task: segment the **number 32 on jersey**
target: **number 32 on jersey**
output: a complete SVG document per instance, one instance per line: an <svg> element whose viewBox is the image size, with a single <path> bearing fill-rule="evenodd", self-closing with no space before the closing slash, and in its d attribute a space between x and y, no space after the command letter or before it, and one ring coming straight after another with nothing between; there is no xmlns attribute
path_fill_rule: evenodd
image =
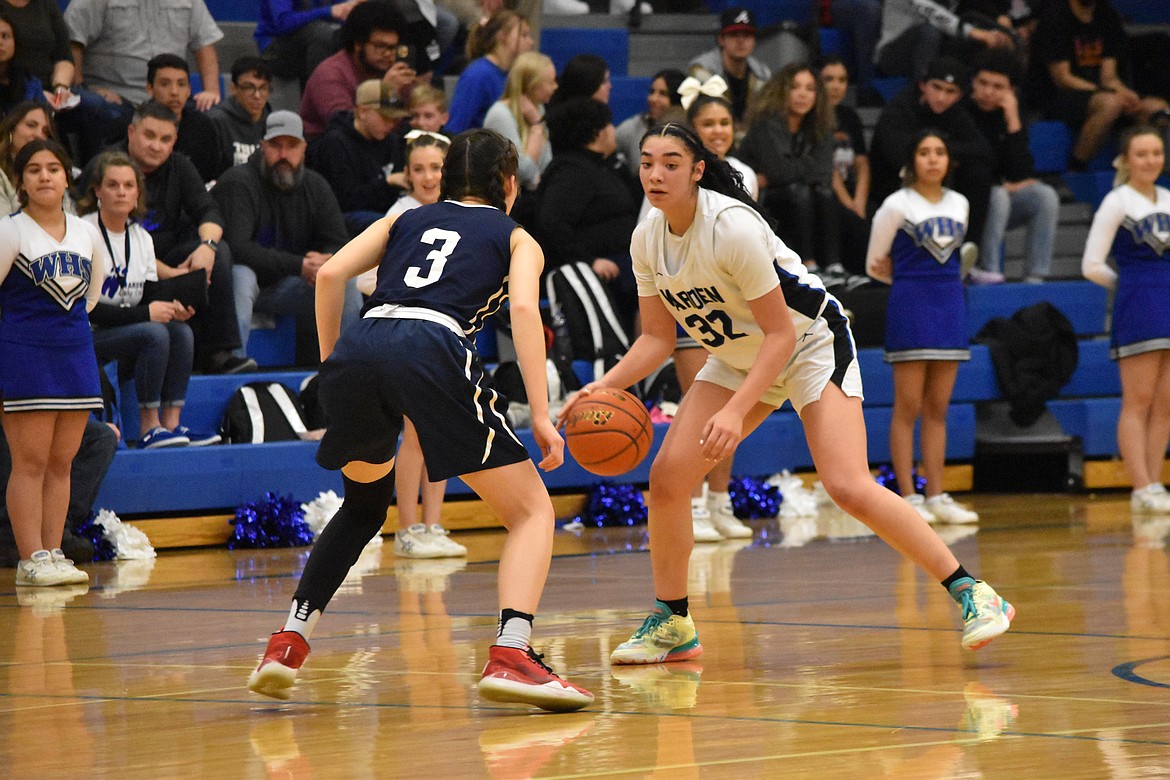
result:
<svg viewBox="0 0 1170 780"><path fill-rule="evenodd" d="M685 318L684 324L702 334L699 340L710 347L717 348L726 342L747 336L748 334L734 330L731 318L727 313L721 310L715 309L708 312L705 317L699 314L692 314Z"/></svg>

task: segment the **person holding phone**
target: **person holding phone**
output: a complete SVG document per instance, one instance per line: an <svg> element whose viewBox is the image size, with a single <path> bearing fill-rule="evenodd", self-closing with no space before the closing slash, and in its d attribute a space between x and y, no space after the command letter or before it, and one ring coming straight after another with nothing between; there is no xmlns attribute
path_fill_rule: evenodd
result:
<svg viewBox="0 0 1170 780"><path fill-rule="evenodd" d="M139 447L149 449L189 445L200 446L219 443L221 437L215 433L197 433L179 423L193 364L194 337L189 322L196 309L177 300L150 300L145 291L153 281L182 276L184 272L157 261L151 236L138 221L146 212L143 173L126 153L111 151L102 153L94 162L94 173L79 204L84 220L98 229L110 259L101 287L101 297L90 315L95 353L100 363L117 360L120 381L134 379L139 411Z"/></svg>

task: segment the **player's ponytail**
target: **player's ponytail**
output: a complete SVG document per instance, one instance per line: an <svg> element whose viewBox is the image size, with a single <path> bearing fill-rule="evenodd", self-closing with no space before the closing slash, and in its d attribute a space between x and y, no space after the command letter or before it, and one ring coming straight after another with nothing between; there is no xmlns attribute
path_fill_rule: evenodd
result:
<svg viewBox="0 0 1170 780"><path fill-rule="evenodd" d="M707 149L692 129L680 124L672 122L653 127L644 135L640 144L650 137L670 137L680 141L691 154L696 162L702 161L706 164L698 186L728 196L749 206L760 215L775 233L776 223L751 197L744 187L742 174L731 166L726 160L721 159Z"/></svg>
<svg viewBox="0 0 1170 780"><path fill-rule="evenodd" d="M444 162L441 192L441 200L463 200L467 198L475 198L503 211L507 210L505 185L509 177L516 175L518 168L518 153L511 141L494 131L480 128L463 132L452 140Z"/></svg>

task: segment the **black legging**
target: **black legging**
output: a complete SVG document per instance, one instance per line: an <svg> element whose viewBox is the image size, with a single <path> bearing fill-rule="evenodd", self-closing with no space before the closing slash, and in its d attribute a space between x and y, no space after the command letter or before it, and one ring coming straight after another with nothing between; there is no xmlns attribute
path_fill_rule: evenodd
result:
<svg viewBox="0 0 1170 780"><path fill-rule="evenodd" d="M791 182L766 188L763 193L763 206L776 218L778 225L777 235L805 261L815 260L819 267L824 268L841 262L840 235L836 205L836 197L829 185Z"/></svg>
<svg viewBox="0 0 1170 780"><path fill-rule="evenodd" d="M365 546L383 526L394 492L394 472L392 469L384 478L371 483L360 483L343 476L344 498L342 506L317 539L313 547L293 599L300 605L309 605L303 610L306 615L312 610L323 611L360 555Z"/></svg>

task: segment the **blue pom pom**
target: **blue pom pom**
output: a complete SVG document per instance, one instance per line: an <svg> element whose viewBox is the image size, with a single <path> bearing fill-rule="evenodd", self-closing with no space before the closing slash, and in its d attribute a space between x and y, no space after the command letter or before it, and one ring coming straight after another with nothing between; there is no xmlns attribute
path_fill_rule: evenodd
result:
<svg viewBox="0 0 1170 780"><path fill-rule="evenodd" d="M643 524L647 522L647 509L640 489L634 485L601 482L592 488L582 513L572 519L590 527L625 527Z"/></svg>
<svg viewBox="0 0 1170 780"><path fill-rule="evenodd" d="M300 502L268 491L262 501L246 503L237 508L235 516L230 522L234 527L233 535L228 542L228 549L250 549L304 546L313 543L313 533L304 518L304 514L300 507Z"/></svg>
<svg viewBox="0 0 1170 780"><path fill-rule="evenodd" d="M740 477L731 479L729 489L735 516L740 519L775 518L778 514L782 496L778 487L767 483L764 479L751 477Z"/></svg>
<svg viewBox="0 0 1170 780"><path fill-rule="evenodd" d="M95 551L93 562L113 560L116 556L114 545L105 536L105 529L102 525L95 523L96 513L91 512L85 521L73 532L75 536L86 539L93 544Z"/></svg>
<svg viewBox="0 0 1170 780"><path fill-rule="evenodd" d="M885 464L880 467L875 480L881 485L900 495L901 494L893 467L889 464ZM924 476L920 475L915 468L912 475L915 492L922 493L925 489L926 481Z"/></svg>

